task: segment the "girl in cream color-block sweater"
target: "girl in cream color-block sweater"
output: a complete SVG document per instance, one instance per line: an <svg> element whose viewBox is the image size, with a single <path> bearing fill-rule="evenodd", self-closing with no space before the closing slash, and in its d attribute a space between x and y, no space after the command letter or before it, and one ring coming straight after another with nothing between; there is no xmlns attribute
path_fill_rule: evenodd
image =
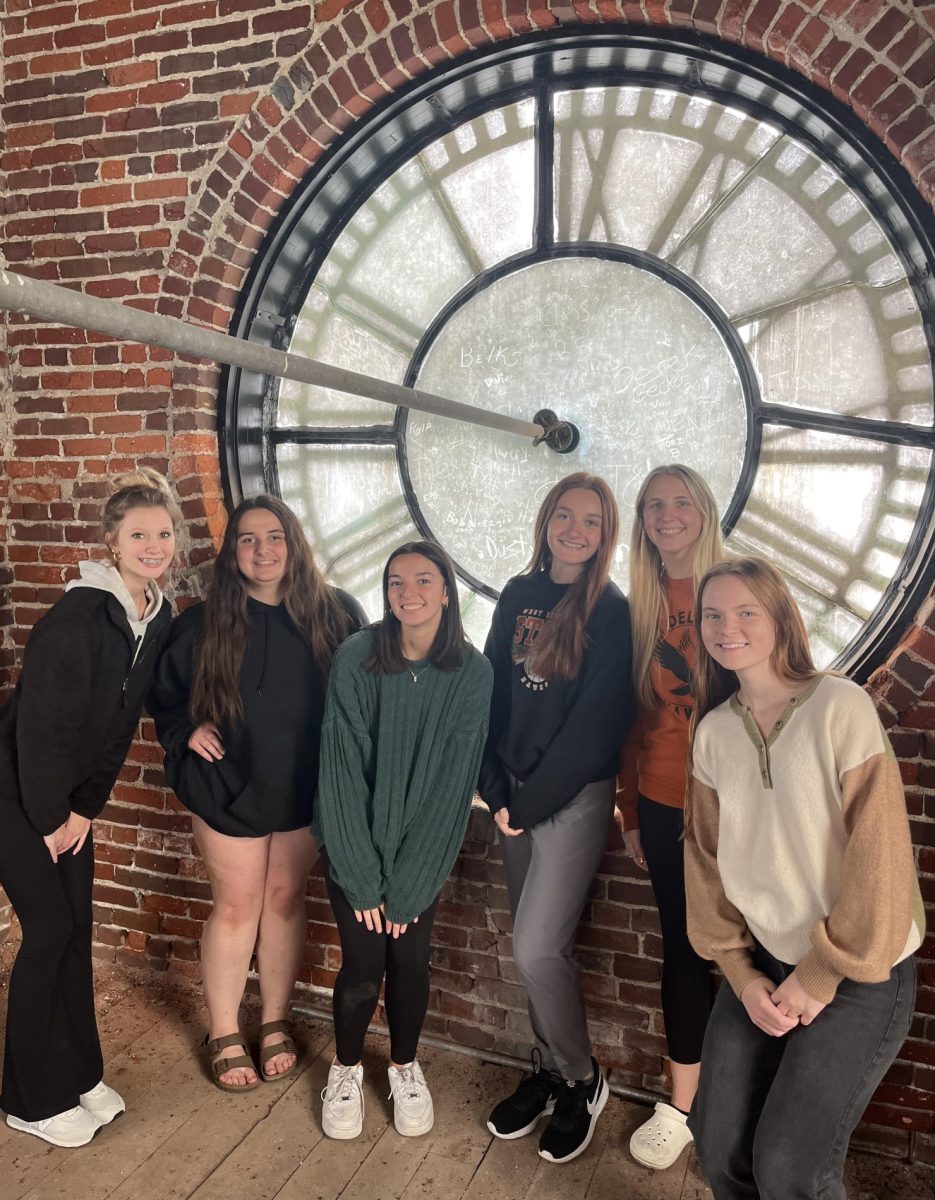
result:
<svg viewBox="0 0 935 1200"><path fill-rule="evenodd" d="M870 698L854 682L815 671L799 613L779 573L761 560L741 559L713 567L701 582L695 620L701 632L686 841L686 880L689 936L697 952L716 961L727 979L719 992L704 1043L700 1087L690 1120L700 1163L717 1200L792 1197L843 1200L842 1172L849 1136L907 1034L916 990L913 954L924 936L924 921L899 770Z"/></svg>
<svg viewBox="0 0 935 1200"><path fill-rule="evenodd" d="M751 714L734 696L712 711L698 728L693 751L693 833L690 929L694 942L719 963L738 997L757 972L749 953L755 939L780 961L796 964L796 975L808 995L830 1004L842 978L874 983L886 980L893 965L920 947L925 919L916 877L899 769L870 697L853 681L820 675L790 701L764 739Z"/></svg>

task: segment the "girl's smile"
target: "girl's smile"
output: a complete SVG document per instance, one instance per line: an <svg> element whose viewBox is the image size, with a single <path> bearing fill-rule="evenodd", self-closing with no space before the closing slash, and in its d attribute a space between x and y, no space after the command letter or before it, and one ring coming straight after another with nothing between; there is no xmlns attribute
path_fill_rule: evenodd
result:
<svg viewBox="0 0 935 1200"><path fill-rule="evenodd" d="M776 643L775 625L753 593L747 583L737 576L723 575L711 579L703 591L701 615L701 635L707 651L718 664L735 672L747 670L769 663Z"/></svg>
<svg viewBox="0 0 935 1200"><path fill-rule="evenodd" d="M171 517L167 510L159 507L139 507L128 510L116 531L108 541L120 573L131 593L144 589L147 584L163 575L171 563L175 553L176 539Z"/></svg>
<svg viewBox="0 0 935 1200"><path fill-rule="evenodd" d="M288 564L288 549L285 532L279 518L273 513L261 507L244 512L239 521L236 544L236 560L238 569L247 583L248 593L258 599L270 599L283 582Z"/></svg>
<svg viewBox="0 0 935 1200"><path fill-rule="evenodd" d="M429 559L420 554L402 554L393 559L387 581L387 599L392 612L404 627L412 629L421 628L434 622L437 629L447 597L447 589L439 570Z"/></svg>
<svg viewBox="0 0 935 1200"><path fill-rule="evenodd" d="M556 583L572 582L599 549L603 514L600 498L594 491L584 488L571 488L562 494L548 523L547 532L547 543L552 556L551 576Z"/></svg>
<svg viewBox="0 0 935 1200"><path fill-rule="evenodd" d="M643 502L642 519L647 538L655 546L667 567L677 565L681 559L690 559L703 530L703 518L681 478L674 475L658 475L650 484Z"/></svg>

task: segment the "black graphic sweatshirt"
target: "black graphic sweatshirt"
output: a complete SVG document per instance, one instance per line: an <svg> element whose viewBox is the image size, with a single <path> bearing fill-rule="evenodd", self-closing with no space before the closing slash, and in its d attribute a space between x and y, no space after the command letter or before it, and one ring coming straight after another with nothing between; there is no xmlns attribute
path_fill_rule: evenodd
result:
<svg viewBox="0 0 935 1200"><path fill-rule="evenodd" d="M551 817L590 783L616 776L620 742L626 733L634 711L631 672L632 647L628 602L616 584L608 583L587 625L588 644L577 679L547 681L526 670L525 661L541 628L570 586L554 583L546 572L515 577L506 584L496 607L485 651L494 668L494 686L489 734L478 789L492 812L507 806L512 827L527 829ZM509 774L523 783L511 796Z"/></svg>

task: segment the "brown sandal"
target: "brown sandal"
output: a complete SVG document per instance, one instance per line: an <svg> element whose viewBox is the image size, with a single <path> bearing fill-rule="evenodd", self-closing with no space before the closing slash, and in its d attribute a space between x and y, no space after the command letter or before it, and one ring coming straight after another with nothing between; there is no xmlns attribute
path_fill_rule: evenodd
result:
<svg viewBox="0 0 935 1200"><path fill-rule="evenodd" d="M298 1066L298 1057L297 1046L290 1033L288 1023L284 1020L262 1023L259 1030L260 1045L259 1056L260 1077L267 1082L274 1082L291 1076L296 1070ZM267 1062L279 1055L285 1053L295 1054L296 1058L291 1068L287 1071L272 1075L267 1074L264 1068ZM263 1046L261 1041L264 1037L274 1033L279 1033L283 1035L280 1041L271 1045Z"/></svg>
<svg viewBox="0 0 935 1200"><path fill-rule="evenodd" d="M224 1091L240 1093L251 1091L259 1086L260 1074L252 1058L247 1053L230 1057L214 1058L220 1051L231 1046L245 1046L244 1036L238 1032L210 1040L206 1035L205 1044L209 1054L209 1062L215 1086ZM231 1069L249 1067L257 1074L257 1078L253 1083L233 1084L222 1081L219 1077Z"/></svg>

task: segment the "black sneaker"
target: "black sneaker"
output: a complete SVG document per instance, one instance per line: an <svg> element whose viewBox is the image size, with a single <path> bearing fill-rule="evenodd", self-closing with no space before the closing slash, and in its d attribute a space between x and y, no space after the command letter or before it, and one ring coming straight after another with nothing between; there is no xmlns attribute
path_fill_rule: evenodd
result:
<svg viewBox="0 0 935 1200"><path fill-rule="evenodd" d="M523 1077L514 1093L496 1105L492 1111L487 1123L488 1130L497 1137L506 1140L519 1138L531 1132L542 1117L553 1113L557 1097L566 1085L559 1075L541 1069L541 1061L538 1051L534 1050L532 1055L533 1069L532 1073Z"/></svg>
<svg viewBox="0 0 935 1200"><path fill-rule="evenodd" d="M568 1162L582 1153L590 1143L597 1120L605 1105L609 1094L606 1080L596 1061L592 1058L594 1077L590 1082L577 1081L570 1083L564 1082L556 1102L553 1115L539 1142L539 1155L549 1161L556 1163Z"/></svg>

